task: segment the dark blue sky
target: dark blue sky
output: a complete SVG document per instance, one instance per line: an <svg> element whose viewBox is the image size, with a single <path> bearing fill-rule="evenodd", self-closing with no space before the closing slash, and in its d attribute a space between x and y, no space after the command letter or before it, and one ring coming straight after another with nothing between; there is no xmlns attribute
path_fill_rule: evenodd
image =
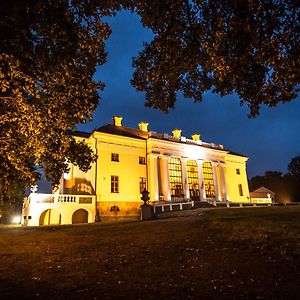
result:
<svg viewBox="0 0 300 300"><path fill-rule="evenodd" d="M203 102L194 104L192 100L179 96L175 109L166 114L160 111L144 107L144 94L136 92L130 84L130 79L133 71L131 65L132 57L137 56L138 51L142 49L143 41L152 39L151 32L142 27L137 16L126 12L123 12L107 20L112 28L112 34L106 44L108 55L106 64L98 68L94 77L106 83L106 88L101 94L101 102L93 116L95 120L85 125L79 125L78 129L84 131L90 131L105 124L112 122L112 115L123 115L123 125L136 128L139 121L148 121L150 130L169 133L175 128L180 128L184 136L189 137L194 133L200 133L204 141L224 144L225 148L249 156L248 167L248 176L262 175L265 171L270 170L286 172L287 166L293 156L300 155L300 101L299 97L292 102L280 105L275 108L262 107L260 115L255 119L248 119L248 106L240 106L238 98L234 95L221 98L217 95L208 93L204 96Z"/></svg>

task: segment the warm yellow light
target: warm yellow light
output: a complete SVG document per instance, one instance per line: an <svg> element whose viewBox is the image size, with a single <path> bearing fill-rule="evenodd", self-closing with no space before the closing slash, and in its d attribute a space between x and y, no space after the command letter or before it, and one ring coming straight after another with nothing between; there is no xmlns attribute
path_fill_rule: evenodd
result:
<svg viewBox="0 0 300 300"><path fill-rule="evenodd" d="M19 216L14 216L12 219L12 223L16 224L20 224L21 222L21 216L17 215Z"/></svg>
<svg viewBox="0 0 300 300"><path fill-rule="evenodd" d="M193 133L192 138L194 141L199 141L201 137L201 135L199 134L194 134Z"/></svg>
<svg viewBox="0 0 300 300"><path fill-rule="evenodd" d="M181 134L182 130L178 129L174 129L172 132L174 137L179 139L181 136Z"/></svg>

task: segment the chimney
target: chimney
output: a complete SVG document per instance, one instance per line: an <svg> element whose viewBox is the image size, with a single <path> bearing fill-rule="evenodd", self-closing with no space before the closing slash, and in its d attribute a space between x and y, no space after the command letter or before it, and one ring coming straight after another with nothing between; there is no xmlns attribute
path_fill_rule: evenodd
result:
<svg viewBox="0 0 300 300"><path fill-rule="evenodd" d="M181 137L181 134L182 130L180 129L175 129L171 132L173 133L173 137L177 138L178 139L182 138Z"/></svg>
<svg viewBox="0 0 300 300"><path fill-rule="evenodd" d="M138 126L141 131L148 132L148 127L149 123L143 121L139 123Z"/></svg>
<svg viewBox="0 0 300 300"><path fill-rule="evenodd" d="M199 141L201 137L201 135L200 134L196 134L196 133L192 135L193 142L194 141Z"/></svg>
<svg viewBox="0 0 300 300"><path fill-rule="evenodd" d="M113 116L113 122L114 126L122 126L122 119L124 119L120 116Z"/></svg>

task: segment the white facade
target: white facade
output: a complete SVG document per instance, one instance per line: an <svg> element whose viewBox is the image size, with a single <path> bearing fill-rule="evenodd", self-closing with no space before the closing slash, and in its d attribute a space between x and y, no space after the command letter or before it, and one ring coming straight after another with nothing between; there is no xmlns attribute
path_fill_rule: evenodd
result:
<svg viewBox="0 0 300 300"><path fill-rule="evenodd" d="M91 133L73 132L76 139L85 141L94 151L98 157L97 161L86 174L73 165L70 166L70 172L62 177L59 188L53 202L47 204L38 200L47 197L40 194L32 194L24 205L23 220L23 225L66 224L83 222L93 222L97 220L139 217L141 192L144 187L149 191L150 203L155 203L159 201L187 201L191 199L195 201L203 201L210 200L224 202L232 202L245 203L250 202L246 170L247 157L230 152L221 145L203 142L196 133L191 140L181 136L181 130L174 130L173 135L161 134L147 130L147 123L143 122L139 124L139 130L122 126L122 117L114 117L114 124L103 126ZM74 202L64 202L59 200L68 195L74 197ZM88 196L90 200L83 202Z"/></svg>

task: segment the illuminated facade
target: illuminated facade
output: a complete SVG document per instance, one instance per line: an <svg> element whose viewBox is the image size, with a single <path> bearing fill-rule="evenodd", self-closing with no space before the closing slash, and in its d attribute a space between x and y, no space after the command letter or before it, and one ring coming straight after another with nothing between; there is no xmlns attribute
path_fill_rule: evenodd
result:
<svg viewBox="0 0 300 300"><path fill-rule="evenodd" d="M223 145L203 142L199 134L195 134L189 139L181 135L181 130L175 129L172 135L158 133L154 131L148 131L148 124L144 122L139 123L139 129L128 128L122 125L122 117L113 117L114 123L103 126L91 133L73 132L76 139L84 141L94 150L98 157L97 161L86 174L71 164L69 173L62 175L59 188L53 195L31 194L28 200L24 205L23 220L24 225L59 224L90 222L112 218L130 218L139 216L141 201L141 191L145 188L149 191L150 203L155 203L159 201L185 201L189 200L202 201L213 201L245 203L250 202L246 170L247 157L225 150Z"/></svg>

